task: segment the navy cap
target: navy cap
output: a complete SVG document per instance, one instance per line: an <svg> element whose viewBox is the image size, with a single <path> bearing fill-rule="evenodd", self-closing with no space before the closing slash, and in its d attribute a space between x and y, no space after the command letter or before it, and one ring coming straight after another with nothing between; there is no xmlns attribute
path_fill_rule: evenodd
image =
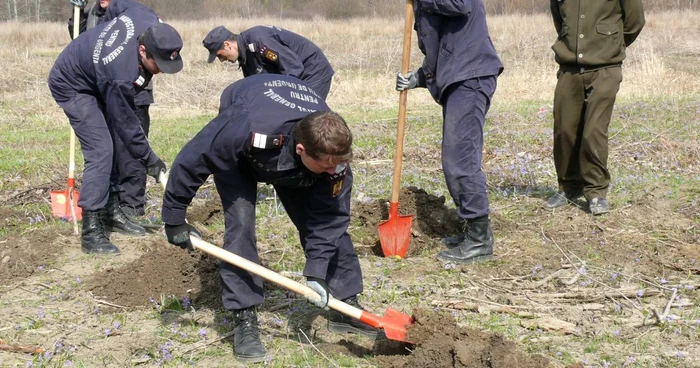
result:
<svg viewBox="0 0 700 368"><path fill-rule="evenodd" d="M183 63L180 52L183 46L183 42L178 32L170 25L163 23L156 23L147 30L144 37L144 44L147 50L154 58L159 69L165 73L176 73L183 69Z"/></svg>
<svg viewBox="0 0 700 368"><path fill-rule="evenodd" d="M223 46L224 41L231 39L234 34L223 26L218 26L210 31L202 42L204 47L210 52L208 60L208 63L212 63L217 57L217 53Z"/></svg>

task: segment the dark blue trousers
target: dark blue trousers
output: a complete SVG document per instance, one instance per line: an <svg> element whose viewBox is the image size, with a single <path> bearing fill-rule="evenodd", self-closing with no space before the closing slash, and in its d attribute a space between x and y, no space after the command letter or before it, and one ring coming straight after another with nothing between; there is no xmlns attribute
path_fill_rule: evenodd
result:
<svg viewBox="0 0 700 368"><path fill-rule="evenodd" d="M257 198L257 183L250 173L236 170L214 175L215 184L220 195L225 216L224 249L256 263L261 264L257 249L255 229L255 205ZM345 233L338 242L338 250L332 257L328 267L326 281L333 296L338 299L344 299L362 292L362 276L358 258L349 235ZM262 278L222 261L220 272L223 289L222 301L225 309L233 310L246 308L262 304L264 300ZM309 232L306 222L305 208L309 199L312 195L312 188L295 188L275 186L278 195L287 213L299 232L302 247L306 250L305 234ZM352 172L347 173L343 190L352 190ZM346 195L348 209L351 195Z"/></svg>
<svg viewBox="0 0 700 368"><path fill-rule="evenodd" d="M129 207L137 209L144 208L146 201L145 193L147 178L146 171L146 167L141 161L134 158L129 152L119 137L115 134L115 150L117 170L119 174L119 187L120 205L123 207ZM148 138L150 125L149 105L137 106L136 113L140 121L144 133Z"/></svg>
<svg viewBox="0 0 700 368"><path fill-rule="evenodd" d="M485 116L490 106L491 99L495 91L497 83L496 75L471 79L451 85L443 94L443 127L442 164L448 190L457 208L458 215L463 219L471 219L484 216L489 214L489 203L487 195L486 178L482 170L483 131L485 123Z"/></svg>
<svg viewBox="0 0 700 368"><path fill-rule="evenodd" d="M105 207L109 196L110 191L116 191L118 186L118 174L115 163L114 149L114 138L116 134L106 121L102 104L97 98L91 95L79 93L66 99L60 98L56 102L62 107L70 122L80 143L85 162L80 191L79 205L83 210L90 211L97 210Z"/></svg>

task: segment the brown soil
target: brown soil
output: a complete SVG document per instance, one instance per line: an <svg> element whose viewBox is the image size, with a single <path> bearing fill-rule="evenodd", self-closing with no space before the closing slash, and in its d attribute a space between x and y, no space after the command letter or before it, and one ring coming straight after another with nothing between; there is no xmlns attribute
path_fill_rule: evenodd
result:
<svg viewBox="0 0 700 368"><path fill-rule="evenodd" d="M27 278L37 272L39 272L50 264L54 262L62 255L63 251L60 245L55 244L56 236L56 232L38 229L32 231L27 234L12 234L7 238L0 241L0 280L3 280L3 284L8 284L16 280Z"/></svg>
<svg viewBox="0 0 700 368"><path fill-rule="evenodd" d="M97 298L125 307L139 307L161 302L161 296L172 297L182 300L185 296L195 303L216 309L220 307L221 288L219 284L218 271L219 262L202 252L196 252L190 253L168 244L162 239L153 239L142 246L144 254L133 262L119 268L109 268L97 274L85 284Z"/></svg>
<svg viewBox="0 0 700 368"><path fill-rule="evenodd" d="M426 250L438 247L442 237L456 234L462 231L462 224L454 209L449 209L445 204L446 200L444 196L438 197L428 194L425 190L414 187L406 187L401 190L399 197L399 215L414 215L411 231L411 235L407 256L415 256ZM378 232L378 225L388 219L389 211L389 200L377 200L369 203L358 203L353 206L353 217L358 219L369 235L355 240L363 244L372 244L371 253L383 257Z"/></svg>
<svg viewBox="0 0 700 368"><path fill-rule="evenodd" d="M446 311L433 312L426 309L419 309L414 312L415 323L408 328L407 339L415 343L411 355L399 356L381 356L376 359L380 367L395 368L430 368L453 367L486 368L542 368L551 366L548 358L540 355L528 355L520 351L514 343L506 340L501 336L482 332L466 327L458 327L453 317Z"/></svg>

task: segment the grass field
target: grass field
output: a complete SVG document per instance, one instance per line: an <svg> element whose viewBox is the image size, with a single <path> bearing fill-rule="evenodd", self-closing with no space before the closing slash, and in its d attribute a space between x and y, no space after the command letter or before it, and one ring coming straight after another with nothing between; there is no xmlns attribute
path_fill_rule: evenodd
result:
<svg viewBox="0 0 700 368"><path fill-rule="evenodd" d="M377 230L355 217L350 230L362 259L365 287L362 303L378 314L388 306L409 314L418 307L451 311L458 325L502 335L524 352L545 355L555 366L614 367L700 367L700 305L700 82L700 12L647 14L647 25L628 53L610 130L611 214L594 218L576 205L551 211L542 208L543 201L556 189L556 177L551 157L552 101L556 69L550 47L556 35L548 15L490 17L491 36L505 66L489 115L485 135L484 170L487 174L498 260L469 268L442 264L434 259L440 234L424 234L427 241L419 254L405 260L385 259L372 252ZM175 266L165 260L159 265L163 280L143 277L138 271L145 258L170 253L185 257L156 234L140 240L114 238L124 253L111 259L83 255L69 223L51 217L47 191L66 187L69 130L65 116L50 96L45 80L56 56L69 41L66 25L0 23L0 173L0 339L3 344L42 348L41 354L0 351L0 367L30 366L57 367L189 366L216 367L237 366L231 349L230 317L217 300L216 279L199 267L195 284L164 295L158 288ZM152 107L151 144L164 161L171 162L181 147L216 114L220 91L242 75L233 64L208 64L201 40L216 24L239 30L258 24L275 24L306 36L323 48L337 72L327 103L346 118L355 134L354 209L390 196L398 96L393 87L400 60L403 21L399 19L314 20L309 22L268 18L173 22L185 40L183 73L155 77L155 103ZM305 301L271 287L261 312L263 340L271 357L261 365L273 367L383 366L368 341L334 337L322 328L323 320ZM418 187L434 198L446 196L445 212L452 208L440 169L441 111L425 90L410 91L402 185ZM300 281L304 260L293 227L267 187L262 187L257 222L262 258L267 267ZM198 219L208 240L221 244L224 220L215 210L218 199L211 184L197 197ZM119 282L129 288L153 287L153 293L132 305L122 305L96 292ZM154 182L149 183L149 215L158 219L162 192ZM298 320L309 320L314 337L299 333ZM412 55L413 70L419 66L422 57L415 46ZM101 289L94 288L100 280L113 280ZM82 168L82 155L78 155L78 179Z"/></svg>

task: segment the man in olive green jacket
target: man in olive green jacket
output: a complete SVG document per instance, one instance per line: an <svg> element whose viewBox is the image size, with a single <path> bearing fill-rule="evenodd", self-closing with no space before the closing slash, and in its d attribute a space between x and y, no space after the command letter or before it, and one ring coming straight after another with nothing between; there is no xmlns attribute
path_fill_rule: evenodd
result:
<svg viewBox="0 0 700 368"><path fill-rule="evenodd" d="M560 207L584 195L593 216L609 212L606 198L610 181L610 174L607 168L608 152L608 129L615 99L622 79L621 66L625 56L625 49L634 42L645 24L642 0L549 0L558 39L552 47L556 62L560 65L554 99L553 153L558 179L558 192L548 199L546 208Z"/></svg>

